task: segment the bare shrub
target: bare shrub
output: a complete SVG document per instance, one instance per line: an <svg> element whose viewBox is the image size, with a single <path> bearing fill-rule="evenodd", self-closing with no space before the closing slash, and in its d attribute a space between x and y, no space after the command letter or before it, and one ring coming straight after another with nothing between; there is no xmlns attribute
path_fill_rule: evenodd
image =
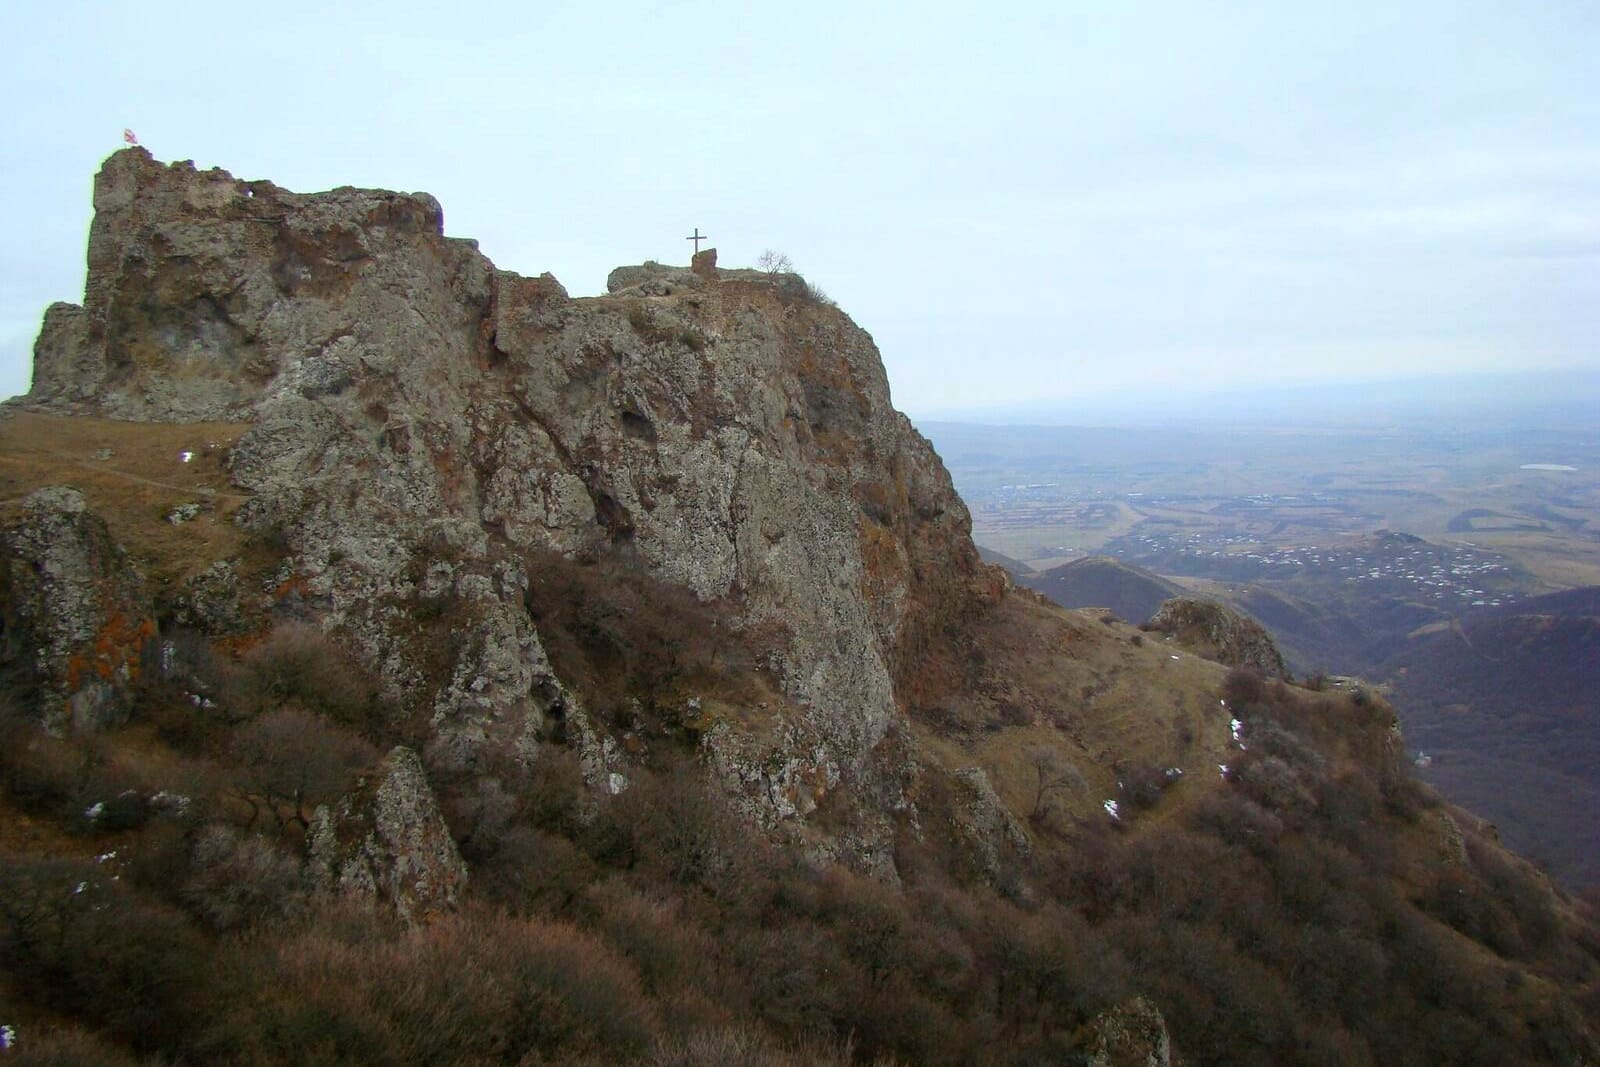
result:
<svg viewBox="0 0 1600 1067"><path fill-rule="evenodd" d="M1223 793L1207 797L1195 806L1192 816L1195 825L1213 834L1228 843L1241 846L1256 854L1265 854L1275 846L1284 829L1282 820L1249 799L1230 793Z"/></svg>
<svg viewBox="0 0 1600 1067"><path fill-rule="evenodd" d="M756 1028L748 1026L733 1026L712 1030L699 1030L685 1037L666 1038L657 1044L645 1062L648 1067L702 1067L711 1063L723 1067L848 1067L855 1062L851 1039L836 1043L813 1037L791 1047L782 1045Z"/></svg>
<svg viewBox="0 0 1600 1067"><path fill-rule="evenodd" d="M831 307L837 306L835 301L819 286L807 280L804 284L804 295L806 299L813 303Z"/></svg>
<svg viewBox="0 0 1600 1067"><path fill-rule="evenodd" d="M235 714L251 718L291 705L322 714L342 725L367 733L381 716L376 684L335 641L314 626L298 622L279 625L262 641L248 650L225 676L223 687L224 704Z"/></svg>
<svg viewBox="0 0 1600 1067"><path fill-rule="evenodd" d="M302 710L286 708L266 713L239 730L231 750L239 769L234 795L251 808L250 826L254 826L264 808L281 831L293 822L308 828L310 809L317 803L334 799L349 787L355 772L376 762L379 753L372 746L354 734Z"/></svg>
<svg viewBox="0 0 1600 1067"><path fill-rule="evenodd" d="M1165 772L1164 768L1154 764L1136 762L1130 763L1119 770L1118 799L1134 810L1147 810L1156 806L1165 792L1176 780Z"/></svg>
<svg viewBox="0 0 1600 1067"><path fill-rule="evenodd" d="M1475 835L1468 834L1465 841L1468 858L1490 894L1504 905L1517 925L1521 941L1535 949L1545 948L1557 943L1563 931L1563 923L1555 907L1555 900L1539 877L1522 862L1499 849L1488 845Z"/></svg>
<svg viewBox="0 0 1600 1067"><path fill-rule="evenodd" d="M59 809L72 803L79 795L89 773L91 755L83 747L62 739L53 738L23 712L10 694L0 691L0 773L6 791L21 805L32 810Z"/></svg>
<svg viewBox="0 0 1600 1067"><path fill-rule="evenodd" d="M178 751L187 754L199 754L213 748L226 731L226 716L220 708L196 702L193 696L174 683L151 687L147 690L140 708L141 717L152 724L161 740ZM210 697L201 697L202 701L210 701Z"/></svg>
<svg viewBox="0 0 1600 1067"><path fill-rule="evenodd" d="M846 950L872 985L882 985L890 974L911 957L911 925L905 912L904 900L899 894L880 883L838 870L829 870L820 881L822 917L836 928Z"/></svg>
<svg viewBox="0 0 1600 1067"><path fill-rule="evenodd" d="M555 1055L619 1062L645 1052L657 1035L660 1024L630 967L597 940L569 925L495 915L457 914L422 929L388 936L349 938L324 931L317 921L264 950L235 947L222 971L226 1008L201 1044L208 1060L240 1063L319 1062L431 1063L542 1062Z"/></svg>
<svg viewBox="0 0 1600 1067"><path fill-rule="evenodd" d="M1265 679L1258 669L1246 666L1230 668L1224 680L1223 695L1229 705L1238 710L1265 703L1268 691Z"/></svg>
<svg viewBox="0 0 1600 1067"><path fill-rule="evenodd" d="M1450 870L1443 873L1422 903L1425 909L1458 931L1503 955L1515 958L1523 955L1526 947L1516 920L1504 902L1487 892L1466 872Z"/></svg>
<svg viewBox="0 0 1600 1067"><path fill-rule="evenodd" d="M186 1027L186 1017L200 991L200 970L207 947L180 912L127 889L95 863L10 856L0 867L0 955L11 975L25 983L29 996L50 1010L97 1020L111 1035L142 1050L177 1046Z"/></svg>
<svg viewBox="0 0 1600 1067"><path fill-rule="evenodd" d="M661 581L613 556L582 564L550 553L530 553L526 604L560 676L584 696L591 711L608 718L625 708L637 727L678 728L683 701L690 695L712 695L753 704L771 699L759 682L764 662L788 640L780 625L743 630L732 624L725 604L701 602L689 589Z"/></svg>
<svg viewBox="0 0 1600 1067"><path fill-rule="evenodd" d="M194 842L190 873L181 890L181 899L213 929L224 931L250 925L265 919L285 917L297 911L305 899L300 863L269 840L219 824L203 828Z"/></svg>
<svg viewBox="0 0 1600 1067"><path fill-rule="evenodd" d="M645 989L662 1003L664 1013L678 1030L716 1026L732 1012L747 1013L749 1005L744 984L719 965L719 945L689 914L682 899L652 899L628 888L619 879L589 886L583 894L582 907L594 929L637 968Z"/></svg>
<svg viewBox="0 0 1600 1067"><path fill-rule="evenodd" d="M5 1067L82 1067L93 1064L97 1067L138 1067L141 1060L84 1030L75 1028L35 1028L29 1027L19 1037L13 1046L3 1051Z"/></svg>
<svg viewBox="0 0 1600 1067"><path fill-rule="evenodd" d="M737 888L732 876L746 853L747 832L722 798L693 764L686 764L640 780L612 803L613 817L628 823L641 864L677 883L699 885L720 894Z"/></svg>
<svg viewBox="0 0 1600 1067"><path fill-rule="evenodd" d="M1277 757L1266 756L1245 761L1236 771L1236 776L1247 795L1265 808L1280 815L1306 812L1315 807L1315 800L1302 778L1290 764Z"/></svg>
<svg viewBox="0 0 1600 1067"><path fill-rule="evenodd" d="M473 869L474 888L486 898L515 912L563 915L600 873L596 863L568 839L528 826L520 825L511 828L498 840L494 852L485 856L474 856Z"/></svg>
<svg viewBox="0 0 1600 1067"><path fill-rule="evenodd" d="M1249 743L1252 751L1262 755L1275 756L1293 764L1301 773L1319 771L1325 767L1327 761L1320 752L1300 736L1272 719L1260 718L1250 724Z"/></svg>
<svg viewBox="0 0 1600 1067"><path fill-rule="evenodd" d="M586 791L577 754L569 749L556 749L546 746L540 753L536 762L526 769L526 783L521 792L524 817L534 825L551 832L571 836L579 832L586 819L582 811L586 798Z"/></svg>
<svg viewBox="0 0 1600 1067"><path fill-rule="evenodd" d="M1409 822L1416 822L1422 814L1439 806L1440 800L1436 792L1424 783L1412 776L1404 766L1389 769L1379 776L1379 786L1387 812Z"/></svg>
<svg viewBox="0 0 1600 1067"><path fill-rule="evenodd" d="M773 276L793 272L793 263L787 255L767 248L757 259L757 267Z"/></svg>
<svg viewBox="0 0 1600 1067"><path fill-rule="evenodd" d="M1003 727L1024 727L1032 725L1034 720L1032 712L1024 705L1018 702L1010 700L999 700L995 708L996 714L993 724Z"/></svg>
<svg viewBox="0 0 1600 1067"><path fill-rule="evenodd" d="M1041 746L1029 750L1027 757L1032 773L1033 795L1028 818L1036 823L1044 819L1049 812L1056 797L1064 793L1080 793L1087 790L1087 785L1080 772L1055 750Z"/></svg>
<svg viewBox="0 0 1600 1067"><path fill-rule="evenodd" d="M739 973L743 976L754 1016L783 1035L832 1033L832 1021L841 1014L850 991L861 986L853 966L834 941L816 922L804 917L795 917L773 927L741 926L728 930L723 942Z"/></svg>

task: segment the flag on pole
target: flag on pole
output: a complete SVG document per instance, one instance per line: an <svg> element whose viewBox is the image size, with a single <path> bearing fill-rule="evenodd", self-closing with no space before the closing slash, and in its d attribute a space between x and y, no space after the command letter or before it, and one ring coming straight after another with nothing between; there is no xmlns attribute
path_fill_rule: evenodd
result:
<svg viewBox="0 0 1600 1067"><path fill-rule="evenodd" d="M123 138L125 143L129 145L138 145L138 138L131 129L125 128L123 132Z"/></svg>

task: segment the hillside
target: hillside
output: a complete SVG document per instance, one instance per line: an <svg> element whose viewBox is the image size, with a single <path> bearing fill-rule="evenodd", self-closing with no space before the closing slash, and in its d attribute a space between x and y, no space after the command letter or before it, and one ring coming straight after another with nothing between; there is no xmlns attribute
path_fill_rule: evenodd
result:
<svg viewBox="0 0 1600 1067"><path fill-rule="evenodd" d="M1023 562L981 546L978 546L980 557L985 563L1002 567L1015 576L1031 574L1033 568Z"/></svg>
<svg viewBox="0 0 1600 1067"><path fill-rule="evenodd" d="M1589 587L1530 599L1465 616L1458 624L1426 628L1376 673L1392 682L1395 701L1406 709L1408 743L1430 757L1422 775L1496 823L1510 846L1538 857L1574 884L1600 884L1600 857L1594 846L1600 839L1600 587Z"/></svg>
<svg viewBox="0 0 1600 1067"><path fill-rule="evenodd" d="M1137 565L1108 557L1086 557L1035 574L1021 564L1021 572L1008 567L1020 583L1069 608L1104 607L1128 622L1142 622L1151 618L1168 599L1197 595L1223 604L1266 625L1288 665L1302 675L1326 669L1330 663L1345 667L1351 666L1344 648L1370 639L1356 621L1323 611L1294 597L1258 584L1187 579L1181 584Z"/></svg>
<svg viewBox="0 0 1600 1067"><path fill-rule="evenodd" d="M84 304L48 308L36 350L34 391L0 413L0 1015L21 1062L798 1064L802 1063L1573 1064L1600 1059L1600 932L1592 912L1411 776L1392 708L1365 687L1317 693L1208 660L1107 616L1056 607L978 559L967 513L938 456L893 405L872 338L795 274L649 264L617 268L600 298L496 269L472 242L447 238L431 196L346 188L306 195L126 149L109 158L97 179Z"/></svg>
<svg viewBox="0 0 1600 1067"><path fill-rule="evenodd" d="M1149 571L1106 557L1087 557L1020 579L1022 583L1067 608L1104 607L1127 622L1138 623L1149 619L1167 599L1187 594L1182 587Z"/></svg>
<svg viewBox="0 0 1600 1067"><path fill-rule="evenodd" d="M1469 612L1460 623L1428 622L1435 614L1382 601L1372 605L1341 597L1347 611L1331 611L1262 584L1187 579L1186 586L1263 622L1295 672L1306 676L1333 665L1385 683L1404 724L1409 748L1428 757L1416 772L1454 800L1490 819L1514 849L1536 857L1569 886L1600 885L1594 842L1600 841L1600 749L1596 749L1600 654L1595 647L1596 609L1593 586ZM1067 607L1106 605L1125 618L1138 618L1159 597L1186 595L1185 588L1131 564L1093 556L1019 580ZM1390 534L1369 544L1400 544Z"/></svg>

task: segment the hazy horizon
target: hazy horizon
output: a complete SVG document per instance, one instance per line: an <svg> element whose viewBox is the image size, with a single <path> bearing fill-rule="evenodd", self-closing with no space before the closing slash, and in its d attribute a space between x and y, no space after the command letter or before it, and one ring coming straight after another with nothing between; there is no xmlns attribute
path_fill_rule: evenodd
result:
<svg viewBox="0 0 1600 1067"><path fill-rule="evenodd" d="M1282 422L1313 426L1360 426L1400 419L1473 420L1487 424L1540 425L1555 423L1565 428L1600 426L1600 369L1579 367L1536 371L1426 375L1286 385L1272 384L1208 390L1147 389L1011 405L949 407L906 412L918 425L943 423L998 426L1084 426L1135 427L1155 424L1237 422L1267 425Z"/></svg>

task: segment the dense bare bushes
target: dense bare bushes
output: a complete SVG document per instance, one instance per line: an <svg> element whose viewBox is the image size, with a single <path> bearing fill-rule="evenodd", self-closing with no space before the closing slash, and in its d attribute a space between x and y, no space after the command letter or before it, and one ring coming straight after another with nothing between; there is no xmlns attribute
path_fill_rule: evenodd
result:
<svg viewBox="0 0 1600 1067"><path fill-rule="evenodd" d="M143 894L127 890L99 864L92 862L12 857L0 867L0 955L9 974L28 985L29 994L52 1011L92 1019L112 1037L142 1050L178 1047L184 1038L185 1020L201 990L204 942L181 913Z"/></svg>
<svg viewBox="0 0 1600 1067"><path fill-rule="evenodd" d="M273 944L265 954L241 945L222 963L219 979L230 992L228 1009L201 1041L208 1057L238 1064L326 1061L354 1063L533 1062L555 1054L621 1057L644 1052L661 1026L631 967L591 936L568 924L473 913L443 918L425 929L395 934L376 927L342 937L317 923Z"/></svg>
<svg viewBox="0 0 1600 1067"><path fill-rule="evenodd" d="M304 633L234 670L256 672L253 703L219 704L205 726L203 785L181 808L152 806L149 781L98 743L50 741L24 722L1 753L11 797L105 842L114 862L0 862L0 951L27 1010L94 1022L96 1036L63 1031L58 1048L93 1048L96 1040L191 1061L641 1063L913 1062L918 1064L1077 1062L1094 1015L1138 991L1159 1003L1189 1064L1568 1063L1596 1052L1582 1030L1600 1017L1600 932L1574 923L1538 876L1467 827L1453 868L1418 864L1414 849L1438 847L1436 804L1393 760L1384 705L1339 694L1314 696L1235 671L1225 690L1246 746L1230 756L1229 780L1184 803L1167 796L1165 767L1119 766L1126 809L1151 812L1120 831L1056 813L1047 821L1052 847L1012 858L998 889L945 830L959 798L930 775L917 799L922 832L901 837L898 888L805 861L800 849L756 838L705 780L664 698L632 723L650 738L629 764L630 787L618 797L588 792L570 750L488 750L481 766L433 781L474 879L466 909L418 930L304 891L296 829L312 803L336 796L373 751L356 728L366 697L325 690L284 661L330 663ZM711 636L697 650L676 648L647 604L618 615L564 606L555 635L581 670L611 670L671 687L718 683L722 664L741 661L743 637ZM126 781L149 821L74 824L74 804ZM1040 765L1041 800L1080 788Z"/></svg>
<svg viewBox="0 0 1600 1067"><path fill-rule="evenodd" d="M311 811L316 804L335 799L351 787L355 772L378 761L378 751L355 734L298 708L279 708L262 714L236 731L230 752L236 764L233 795L250 807L252 828L264 810L280 831L292 822L308 828Z"/></svg>
<svg viewBox="0 0 1600 1067"><path fill-rule="evenodd" d="M268 840L226 826L212 824L201 829L194 839L186 876L179 897L203 921L215 930L231 930L249 926L266 919L282 918L300 911L307 899L300 862Z"/></svg>
<svg viewBox="0 0 1600 1067"><path fill-rule="evenodd" d="M526 604L560 677L586 697L593 712L632 729L677 731L683 702L689 695L716 696L753 706L774 698L763 674L773 651L783 649L789 637L776 621L736 632L723 605L701 602L688 589L659 581L609 556L579 563L550 554L529 557Z"/></svg>
<svg viewBox="0 0 1600 1067"><path fill-rule="evenodd" d="M306 623L288 622L275 627L263 640L247 649L233 668L224 673L223 698L235 716L254 717L291 705L360 731L372 727L380 709L376 684L322 631Z"/></svg>

